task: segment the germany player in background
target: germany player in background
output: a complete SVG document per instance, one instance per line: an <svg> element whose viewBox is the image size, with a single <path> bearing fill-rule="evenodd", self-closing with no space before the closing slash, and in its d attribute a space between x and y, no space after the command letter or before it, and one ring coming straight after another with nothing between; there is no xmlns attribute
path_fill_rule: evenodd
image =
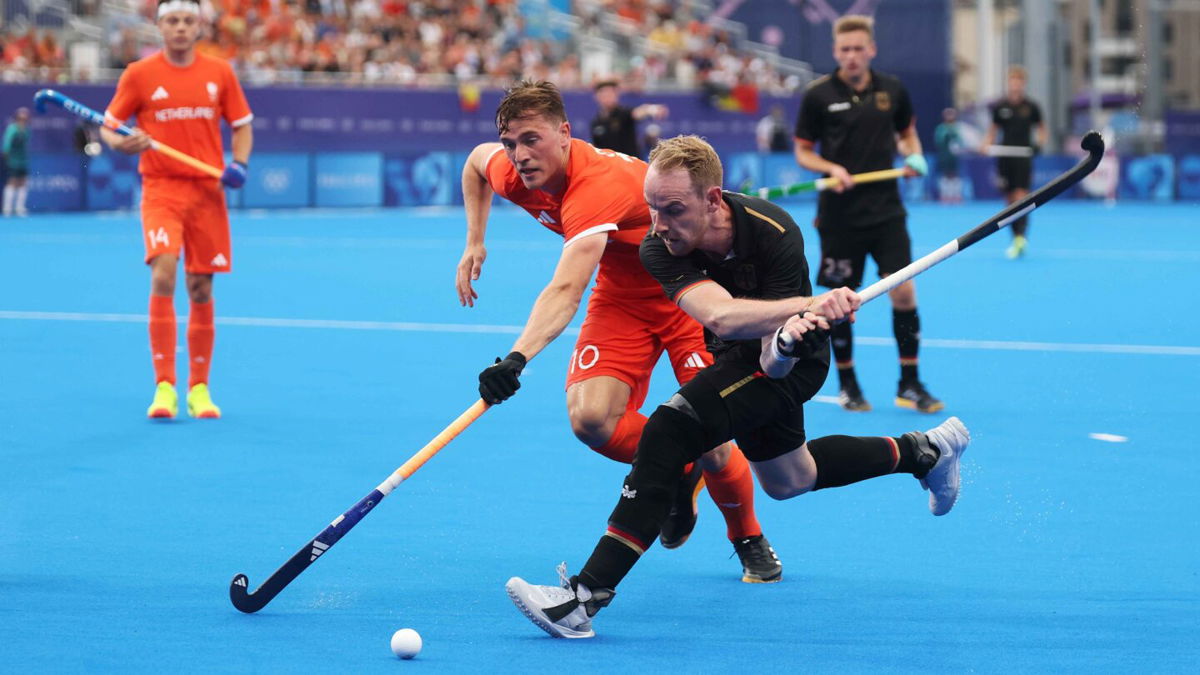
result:
<svg viewBox="0 0 1200 675"><path fill-rule="evenodd" d="M737 439L767 494L782 501L815 490L833 488L893 474L914 475L929 492L928 507L935 517L949 513L958 496L960 459L970 439L966 427L954 416L931 430L892 437L827 436L807 441L803 405L821 388L829 369L829 347L824 334L836 320L853 321L862 299L845 286L812 297L802 233L786 211L765 200L722 191L722 166L713 148L696 136L682 136L661 142L651 154L644 195L655 221L640 249L641 260L671 300L705 327L716 359L653 412L643 431L632 473L626 478L604 533L578 576L570 577L562 565L559 586L532 585L515 576L505 585L510 598L523 614L553 637L592 638L592 617L613 599L615 589L647 550L667 514L671 481L682 466L716 443ZM778 339L784 331L794 340L789 348Z"/></svg>
<svg viewBox="0 0 1200 675"><path fill-rule="evenodd" d="M881 278L911 263L911 245L906 223L907 213L894 180L856 186L851 175L892 168L897 151L905 157L905 164L915 176L929 172L917 133L909 93L898 79L869 68L876 53L872 18L848 14L835 22L833 54L839 65L836 72L813 81L804 95L795 130L795 153L799 165L839 180L834 189L820 193L816 224L822 252L816 283L827 288L846 286L855 290L862 284L867 254L875 260ZM914 281L908 280L889 292L893 310L893 328L899 351L900 375L895 404L929 414L943 409L943 403L931 395L917 376L920 329ZM833 327L832 342L840 384L839 400L843 408L854 411L870 411L854 372L852 331L849 321Z"/></svg>
<svg viewBox="0 0 1200 675"><path fill-rule="evenodd" d="M231 271L232 255L227 208L222 185L239 189L244 183L252 145L251 110L229 63L196 52L202 26L200 3L195 0L160 0L157 7L157 26L163 38L163 49L127 66L104 115L115 124L136 116L137 130L127 137L102 127L102 139L115 150L131 155L149 150L152 137L211 166L221 166L224 160L219 120L224 119L232 128L232 161L219 180L156 152L144 152L138 162L143 185L141 210L146 262L151 268L149 331L157 389L147 415L152 418L172 418L177 414L178 396L175 386L176 318L173 304L179 255L183 254L190 307L187 335L190 372L187 399L189 415L200 418L220 418L220 410L212 401L208 386L215 330L212 293L213 273Z"/></svg>
<svg viewBox="0 0 1200 675"><path fill-rule="evenodd" d="M639 410L647 396L650 374L665 351L680 383L687 382L712 361L700 326L666 298L638 259L638 247L651 224L650 212L641 194L646 162L572 138L561 95L553 83L523 81L508 90L496 113L500 142L482 143L469 155L462 177L467 220L467 244L457 271L457 290L461 304L472 307L478 295L472 284L479 278L486 255L484 237L493 193L523 207L540 224L563 238L563 248L552 279L538 296L509 355L479 373L479 394L489 404L498 404L516 393L523 367L559 335L575 315L587 285L597 267L596 282L567 371L567 409L575 437L600 454L625 464L632 463L647 419ZM780 581L782 568L755 518L753 481L747 461L736 444L716 444L692 465L680 466L672 486L673 510L661 533L660 543L670 549L684 544L696 522L696 496L703 482L726 520L727 533L743 566L743 582L756 583Z"/></svg>
<svg viewBox="0 0 1200 675"><path fill-rule="evenodd" d="M1024 198L1031 188L1033 156L1046 144L1048 132L1039 106L1025 94L1028 74L1022 66L1013 66L1008 69L1006 96L991 106L992 121L983 143L983 152L999 141L998 145L1030 148L1030 157L999 156L996 165L999 186L1005 197L1006 203L1011 204ZM1011 223L1012 243L1006 253L1009 258L1023 257L1026 248L1029 216L1025 215Z"/></svg>

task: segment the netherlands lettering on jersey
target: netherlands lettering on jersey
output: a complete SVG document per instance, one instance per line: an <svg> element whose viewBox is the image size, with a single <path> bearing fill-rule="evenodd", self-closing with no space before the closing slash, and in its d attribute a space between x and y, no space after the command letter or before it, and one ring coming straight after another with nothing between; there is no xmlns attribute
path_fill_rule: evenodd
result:
<svg viewBox="0 0 1200 675"><path fill-rule="evenodd" d="M154 112L155 119L159 122L169 122L175 120L192 120L199 119L212 120L216 119L216 112L214 108L210 107L185 107L161 109Z"/></svg>

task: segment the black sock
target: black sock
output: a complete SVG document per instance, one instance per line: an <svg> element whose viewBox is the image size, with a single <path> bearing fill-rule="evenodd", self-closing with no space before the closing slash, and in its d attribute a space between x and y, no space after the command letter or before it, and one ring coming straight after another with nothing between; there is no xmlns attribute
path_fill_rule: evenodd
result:
<svg viewBox="0 0 1200 675"><path fill-rule="evenodd" d="M635 549L613 537L607 535L601 538L579 575L579 580L590 589L615 588L634 566L641 556Z"/></svg>
<svg viewBox="0 0 1200 675"><path fill-rule="evenodd" d="M872 478L895 473L913 473L918 470L915 454L916 450L913 440L908 438L860 437L834 435L808 441L808 448L817 466L817 479L813 490L847 485Z"/></svg>
<svg viewBox="0 0 1200 675"><path fill-rule="evenodd" d="M625 479L621 494L609 519L607 529L579 575L583 583L591 588L615 588L657 538L670 510L671 501L683 468L687 463L696 461L705 450L713 445L706 440L701 424L689 415L667 406L659 406L650 417L643 429L631 472Z"/></svg>
<svg viewBox="0 0 1200 675"><path fill-rule="evenodd" d="M1026 236L1028 225L1028 215L1019 218L1011 224L1012 232L1014 237L1019 236Z"/></svg>
<svg viewBox="0 0 1200 675"><path fill-rule="evenodd" d="M840 383L844 388L847 384L857 385L855 374L853 368L853 338L851 325L848 321L833 325L831 332L831 341Z"/></svg>
<svg viewBox="0 0 1200 675"><path fill-rule="evenodd" d="M899 460L893 473L907 473L922 478L927 474L929 469L936 460L937 449L931 443L929 446L935 454L931 458L927 455L922 463L919 458L920 451L910 433L901 437L891 439L896 441L899 454Z"/></svg>
<svg viewBox="0 0 1200 675"><path fill-rule="evenodd" d="M918 379L918 372L917 367L920 336L920 323L916 308L909 310L893 309L893 328L898 348L901 367L901 382L914 381Z"/></svg>

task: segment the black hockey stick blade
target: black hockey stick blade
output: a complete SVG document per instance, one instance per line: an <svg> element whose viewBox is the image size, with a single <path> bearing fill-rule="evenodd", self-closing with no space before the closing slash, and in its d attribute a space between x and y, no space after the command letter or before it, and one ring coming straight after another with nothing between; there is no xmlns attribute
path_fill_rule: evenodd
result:
<svg viewBox="0 0 1200 675"><path fill-rule="evenodd" d="M383 499L385 494L377 487L333 522L292 556L257 589L250 593L248 577L244 574L236 574L230 584L229 592L231 601L235 608L245 613L254 613L261 609L347 533Z"/></svg>

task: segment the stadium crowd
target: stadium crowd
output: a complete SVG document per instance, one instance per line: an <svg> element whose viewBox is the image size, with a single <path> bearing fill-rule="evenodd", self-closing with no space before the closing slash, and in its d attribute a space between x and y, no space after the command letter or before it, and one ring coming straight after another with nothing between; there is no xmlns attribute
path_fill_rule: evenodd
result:
<svg viewBox="0 0 1200 675"><path fill-rule="evenodd" d="M769 61L742 49L731 35L700 19L688 0L572 0L572 26L545 27L545 13L530 11L530 3L509 0L207 0L204 4L213 28L199 47L204 52L231 60L248 86L307 82L370 85L433 86L472 82L489 86L504 86L521 77L547 78L567 90L589 88L596 73L587 71L581 60L581 40L595 36L616 45L629 64L616 63L614 69L625 72L626 88L703 88L729 92L738 88L783 93L804 84L779 74ZM30 29L19 34L0 33L4 80L30 80L49 69L66 71L69 66L58 34ZM99 67L118 70L159 47L153 37L130 21L108 26L107 62ZM129 0L131 11L152 22L156 0ZM74 78L91 78L75 69Z"/></svg>

